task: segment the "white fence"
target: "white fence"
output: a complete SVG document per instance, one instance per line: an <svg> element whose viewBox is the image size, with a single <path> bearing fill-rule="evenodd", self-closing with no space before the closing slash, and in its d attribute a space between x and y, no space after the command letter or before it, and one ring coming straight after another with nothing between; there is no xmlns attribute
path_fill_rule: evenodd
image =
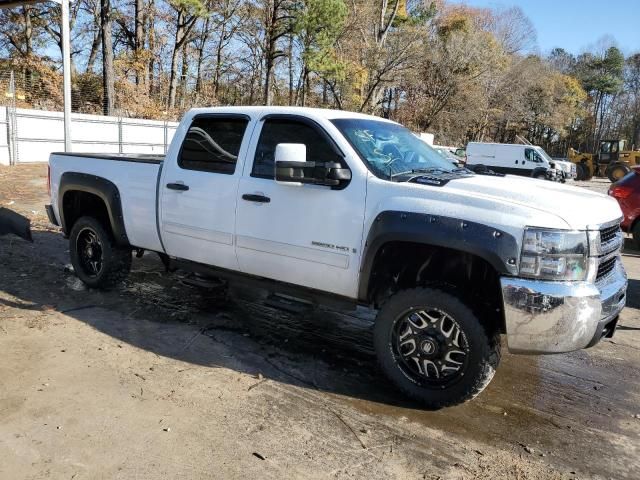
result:
<svg viewBox="0 0 640 480"><path fill-rule="evenodd" d="M161 121L82 114L72 114L71 128L72 146L74 152L131 153L165 153L179 123ZM0 165L8 165L32 162L47 162L50 152L64 151L63 112L26 109L13 109L9 107L0 107Z"/></svg>

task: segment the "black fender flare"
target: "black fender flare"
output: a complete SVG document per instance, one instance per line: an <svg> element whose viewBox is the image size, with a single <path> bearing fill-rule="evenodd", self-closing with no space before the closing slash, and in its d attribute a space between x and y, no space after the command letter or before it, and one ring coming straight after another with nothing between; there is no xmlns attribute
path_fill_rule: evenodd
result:
<svg viewBox="0 0 640 480"><path fill-rule="evenodd" d="M518 271L517 263L520 255L520 250L517 239L508 233L486 225L457 218L419 213L411 213L399 211L384 211L379 214L373 222L367 237L362 257L358 295L359 300L368 302L370 293L370 281L377 254L386 243L402 241L452 249L471 254L483 259L491 265L499 275L516 275Z"/></svg>
<svg viewBox="0 0 640 480"><path fill-rule="evenodd" d="M66 172L61 177L58 196L58 205L60 214L61 226L65 235L69 234L70 229L66 221L66 217L64 213L64 198L66 193L74 191L86 192L95 195L101 199L105 204L113 234L117 245L124 247L130 246L125 227L124 222L120 195L117 186L112 182L102 177L89 174L74 172Z"/></svg>

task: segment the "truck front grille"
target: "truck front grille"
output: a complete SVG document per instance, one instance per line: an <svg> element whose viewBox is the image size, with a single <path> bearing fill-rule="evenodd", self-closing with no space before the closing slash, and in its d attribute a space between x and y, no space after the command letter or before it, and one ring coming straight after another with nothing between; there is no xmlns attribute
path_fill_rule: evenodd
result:
<svg viewBox="0 0 640 480"><path fill-rule="evenodd" d="M600 230L600 237L601 245L605 246L607 244L616 239L621 231L619 223L618 225L607 227Z"/></svg>
<svg viewBox="0 0 640 480"><path fill-rule="evenodd" d="M618 260L618 255L615 255L603 261L599 264L597 273L596 278L596 282L607 277L614 269Z"/></svg>
<svg viewBox="0 0 640 480"><path fill-rule="evenodd" d="M600 255L598 261L598 266L596 276L596 283L605 279L615 270L620 257L620 252L623 246L624 238L619 223L612 225L610 224L599 229L599 242L600 246L599 251Z"/></svg>

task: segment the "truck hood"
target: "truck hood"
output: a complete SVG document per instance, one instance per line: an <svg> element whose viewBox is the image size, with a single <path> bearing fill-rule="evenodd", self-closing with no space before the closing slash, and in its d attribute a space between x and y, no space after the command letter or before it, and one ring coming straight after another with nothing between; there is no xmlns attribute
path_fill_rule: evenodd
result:
<svg viewBox="0 0 640 480"><path fill-rule="evenodd" d="M502 177L480 175L470 177L451 180L443 188L451 193L474 198L482 198L505 204L516 204L520 206L554 215L565 221L570 229L583 229L600 224L613 221L622 217L622 213L616 200L604 194L591 191L585 188L569 186L558 183L509 175ZM543 227L546 225L529 225Z"/></svg>

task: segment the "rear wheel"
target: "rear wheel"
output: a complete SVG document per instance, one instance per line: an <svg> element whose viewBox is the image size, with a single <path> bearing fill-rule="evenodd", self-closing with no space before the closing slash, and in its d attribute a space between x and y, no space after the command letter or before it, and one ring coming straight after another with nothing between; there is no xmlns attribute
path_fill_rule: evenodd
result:
<svg viewBox="0 0 640 480"><path fill-rule="evenodd" d="M580 181L584 181L587 180L588 175L586 171L586 167L583 164L580 163L576 164L576 180Z"/></svg>
<svg viewBox="0 0 640 480"><path fill-rule="evenodd" d="M471 399L476 396L488 385L494 374L500 359L500 346L498 333L487 331L470 308L452 292L430 288L417 288L402 291L389 298L382 307L377 317L374 332L375 349L382 369L387 376L402 392L431 409L437 409L458 404Z"/></svg>
<svg viewBox="0 0 640 480"><path fill-rule="evenodd" d="M620 164L614 165L607 169L607 175L610 181L614 183L621 179L631 171L629 167L625 165Z"/></svg>
<svg viewBox="0 0 640 480"><path fill-rule="evenodd" d="M129 273L132 261L130 249L117 247L111 235L96 218L88 217L82 217L75 222L69 236L71 262L78 277L88 286L94 288L106 288L121 282Z"/></svg>

